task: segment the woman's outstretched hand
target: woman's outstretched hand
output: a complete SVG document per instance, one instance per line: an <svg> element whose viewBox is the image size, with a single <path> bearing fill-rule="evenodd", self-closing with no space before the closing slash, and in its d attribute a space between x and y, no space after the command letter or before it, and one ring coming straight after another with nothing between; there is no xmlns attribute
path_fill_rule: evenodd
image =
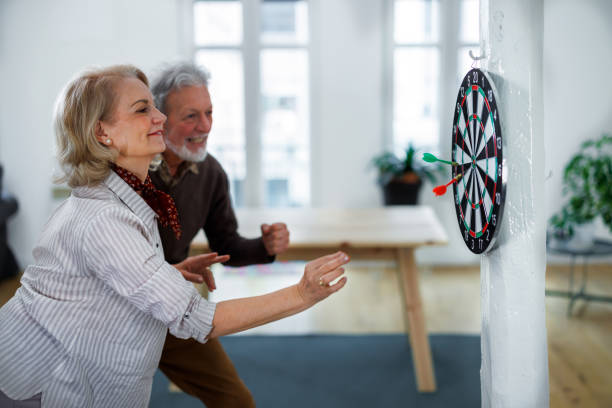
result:
<svg viewBox="0 0 612 408"><path fill-rule="evenodd" d="M196 283L206 283L209 291L211 292L216 289L215 281L210 266L216 263L221 263L226 262L230 259L230 255L223 255L219 256L217 252L210 253L189 257L178 264L172 265L177 269L178 269L186 280Z"/></svg>
<svg viewBox="0 0 612 408"><path fill-rule="evenodd" d="M306 264L304 274L297 286L298 291L304 302L308 305L312 305L322 300L341 289L346 283L348 277L343 277L333 284L331 283L343 275L345 270L342 266L349 262L350 258L344 252L340 251L336 253L318 258Z"/></svg>

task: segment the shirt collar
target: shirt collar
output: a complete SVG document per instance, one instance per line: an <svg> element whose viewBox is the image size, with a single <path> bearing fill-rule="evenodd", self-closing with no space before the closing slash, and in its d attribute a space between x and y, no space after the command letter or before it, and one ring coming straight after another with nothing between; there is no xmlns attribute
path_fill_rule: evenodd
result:
<svg viewBox="0 0 612 408"><path fill-rule="evenodd" d="M175 175L171 175L170 171L167 164L164 159L160 164L158 169L158 173L162 181L166 186L173 187L182 179L187 172L191 172L197 175L199 172L198 166L196 162L186 161L182 162L179 166Z"/></svg>
<svg viewBox="0 0 612 408"><path fill-rule="evenodd" d="M113 171L111 171L103 183L133 212L146 224L150 222L152 223L157 216L155 212L144 200L144 199Z"/></svg>

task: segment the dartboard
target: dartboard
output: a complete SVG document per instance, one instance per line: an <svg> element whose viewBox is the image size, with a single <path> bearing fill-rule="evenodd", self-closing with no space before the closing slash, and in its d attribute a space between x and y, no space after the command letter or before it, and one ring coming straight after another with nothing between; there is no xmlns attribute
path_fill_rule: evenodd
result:
<svg viewBox="0 0 612 408"><path fill-rule="evenodd" d="M469 250L477 254L482 254L494 246L496 235L501 222L505 193L505 176L503 154L503 141L495 87L490 77L484 72L478 69L472 69L465 76L459 89L455 108L452 133L452 143L453 177L458 179L453 185L453 190L458 224L465 243Z"/></svg>

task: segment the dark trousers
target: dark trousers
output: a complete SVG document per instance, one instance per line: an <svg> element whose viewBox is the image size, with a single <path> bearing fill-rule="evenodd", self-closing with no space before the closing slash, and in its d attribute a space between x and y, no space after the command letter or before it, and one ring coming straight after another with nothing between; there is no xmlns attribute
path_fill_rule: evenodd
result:
<svg viewBox="0 0 612 408"><path fill-rule="evenodd" d="M26 400L12 400L1 391L0 392L0 408L41 408L41 394L38 394Z"/></svg>
<svg viewBox="0 0 612 408"><path fill-rule="evenodd" d="M160 361L159 367L166 376L183 391L199 399L209 408L244 408L255 407L255 403L250 392L239 376L233 364L225 352L220 342L216 339L211 339L206 343L202 344L192 339L179 339L168 333Z"/></svg>

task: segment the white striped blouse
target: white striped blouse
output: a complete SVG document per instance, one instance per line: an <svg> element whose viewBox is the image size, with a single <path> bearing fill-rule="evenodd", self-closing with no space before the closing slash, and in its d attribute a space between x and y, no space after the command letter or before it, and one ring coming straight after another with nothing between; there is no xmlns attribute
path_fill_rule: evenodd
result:
<svg viewBox="0 0 612 408"><path fill-rule="evenodd" d="M99 186L75 188L70 196L56 211L47 223L33 253L35 262L24 271L20 287L13 298L0 309L0 389L11 399L25 399L42 392L42 407L131 407L146 407L149 401L153 375L158 364L167 330L179 338L192 337L203 343L211 328L216 305L201 297L191 283L187 282L177 270L164 261L155 213L138 194L112 171L108 178Z"/></svg>

